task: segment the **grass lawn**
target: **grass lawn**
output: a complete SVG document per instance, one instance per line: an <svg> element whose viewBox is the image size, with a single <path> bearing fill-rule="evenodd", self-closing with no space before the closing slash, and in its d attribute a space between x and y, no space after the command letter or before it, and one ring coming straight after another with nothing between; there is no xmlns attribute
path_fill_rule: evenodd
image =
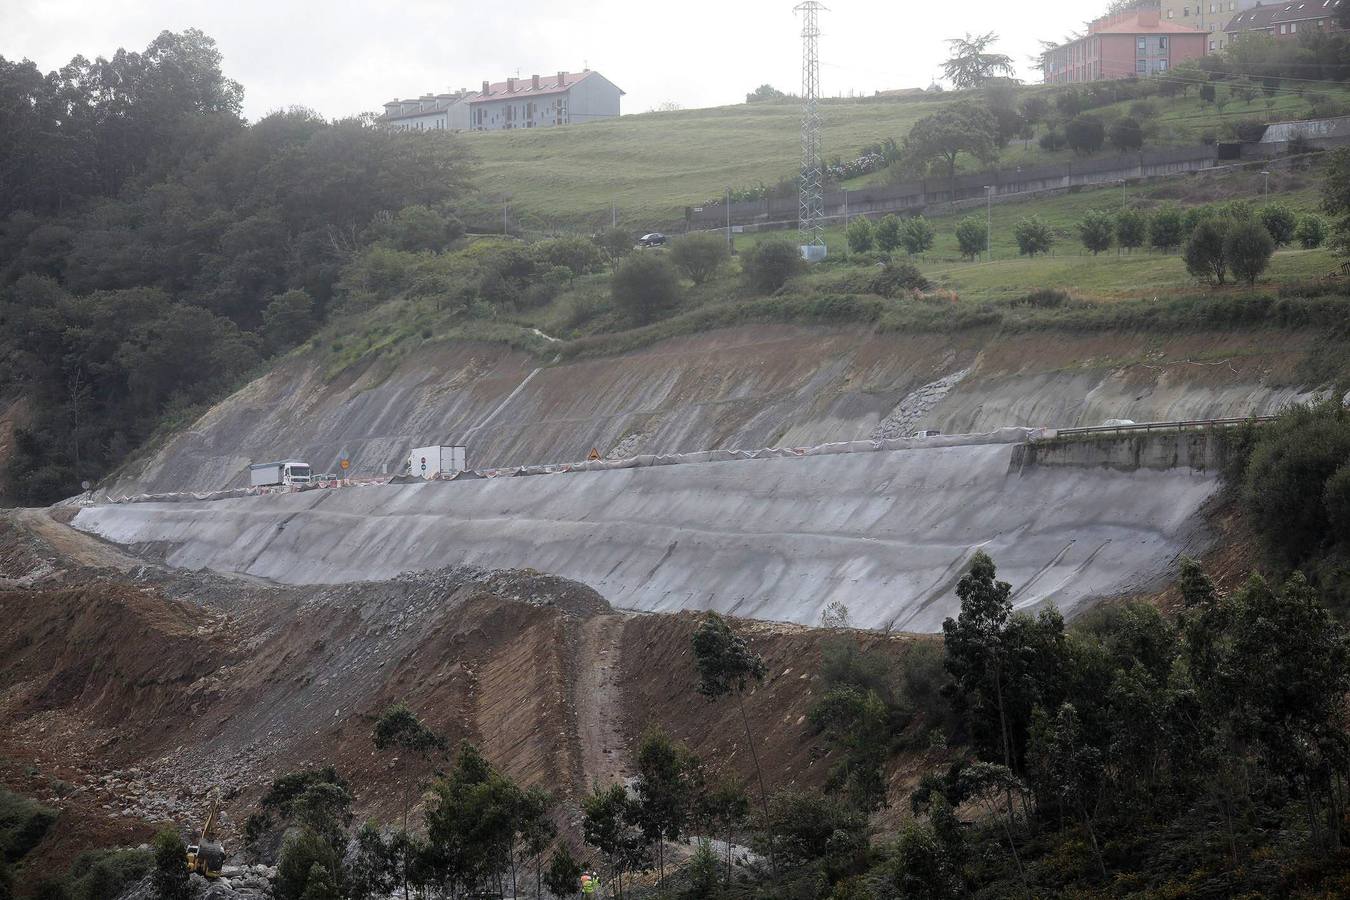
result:
<svg viewBox="0 0 1350 900"><path fill-rule="evenodd" d="M1179 254L1166 255L1141 251L1119 255L1113 251L1094 257L1090 255L1063 255L1051 257L996 259L987 263L938 263L921 265L924 274L938 286L953 290L964 299L991 299L1020 296L1040 288L1063 288L1075 296L1096 299L1166 296L1188 287L1192 290L1202 289L1186 270L1184 261ZM1341 259L1325 248L1313 250L1283 250L1276 253L1257 287L1326 275L1339 267Z"/></svg>

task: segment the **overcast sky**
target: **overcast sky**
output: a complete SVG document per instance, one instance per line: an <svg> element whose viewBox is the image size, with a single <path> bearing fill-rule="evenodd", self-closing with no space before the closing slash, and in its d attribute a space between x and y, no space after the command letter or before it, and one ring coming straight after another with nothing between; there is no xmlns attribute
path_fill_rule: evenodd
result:
<svg viewBox="0 0 1350 900"><path fill-rule="evenodd" d="M800 89L800 22L792 13L793 0L570 0L401 0L315 0L0 0L0 56L33 59L44 71L60 67L74 55L109 56L119 47L142 50L159 31L198 27L217 39L227 74L245 86L245 113L251 120L284 106L304 105L331 117L378 109L388 99L477 86L484 80L593 67L625 90L624 113L643 112L669 101L691 108L741 102L746 92L767 81L788 92ZM827 96L926 85L938 75L946 38L965 32L996 31L1025 78L1033 77L1027 63L1040 38L1059 39L1098 10L1064 0L1046 0L1033 6L990 0L967 0L966 4L897 2L893 0L825 0L830 11L822 14L822 87Z"/></svg>

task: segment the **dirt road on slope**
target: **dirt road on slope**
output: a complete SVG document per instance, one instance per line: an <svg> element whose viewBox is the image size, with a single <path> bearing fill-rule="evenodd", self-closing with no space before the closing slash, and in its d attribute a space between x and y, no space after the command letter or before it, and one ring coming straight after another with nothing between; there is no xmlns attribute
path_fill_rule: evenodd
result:
<svg viewBox="0 0 1350 900"><path fill-rule="evenodd" d="M146 565L145 561L124 552L96 537L77 530L54 519L47 508L17 508L5 512L5 518L14 525L24 530L52 549L62 564L99 568L109 568L127 570Z"/></svg>
<svg viewBox="0 0 1350 900"><path fill-rule="evenodd" d="M620 656L622 652L622 638L627 615L617 613L591 617L582 626L577 656L578 672L575 684L575 712L582 752L583 790L588 792L592 784L606 785L621 780L630 772L621 722Z"/></svg>

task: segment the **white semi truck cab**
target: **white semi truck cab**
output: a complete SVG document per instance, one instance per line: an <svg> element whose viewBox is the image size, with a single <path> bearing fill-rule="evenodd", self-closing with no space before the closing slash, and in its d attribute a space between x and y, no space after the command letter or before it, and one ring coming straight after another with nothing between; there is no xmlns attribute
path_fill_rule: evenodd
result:
<svg viewBox="0 0 1350 900"><path fill-rule="evenodd" d="M312 469L309 463L299 460L277 461L249 465L250 486L297 486L310 484L313 480Z"/></svg>

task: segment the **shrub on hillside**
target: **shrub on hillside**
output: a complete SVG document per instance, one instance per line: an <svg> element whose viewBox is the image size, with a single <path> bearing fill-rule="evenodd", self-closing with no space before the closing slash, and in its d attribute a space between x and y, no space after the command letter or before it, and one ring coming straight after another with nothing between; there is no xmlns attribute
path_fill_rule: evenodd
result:
<svg viewBox="0 0 1350 900"><path fill-rule="evenodd" d="M1033 257L1039 254L1048 253L1054 242L1054 236L1050 226L1035 216L1021 219L1014 227L1013 232L1015 240L1018 246L1019 254Z"/></svg>
<svg viewBox="0 0 1350 900"><path fill-rule="evenodd" d="M1051 127L1042 134L1038 140L1038 144L1041 149L1050 152L1055 152L1063 149L1066 145L1066 140L1062 132L1055 127Z"/></svg>
<svg viewBox="0 0 1350 900"><path fill-rule="evenodd" d="M1265 227L1252 219L1233 223L1226 231L1224 238L1224 257L1235 278L1245 281L1250 285L1266 270L1277 245Z"/></svg>
<svg viewBox="0 0 1350 900"><path fill-rule="evenodd" d="M302 900L309 885L311 876L316 866L323 868L325 874L341 872L341 860L331 844L308 829L299 829L287 835L278 858L276 875L273 882L273 893L276 900Z"/></svg>
<svg viewBox="0 0 1350 900"><path fill-rule="evenodd" d="M625 259L614 273L611 286L612 297L616 307L628 314L631 319L639 324L647 324L675 306L679 299L679 282L674 268L665 254L660 252L642 252Z"/></svg>
<svg viewBox="0 0 1350 900"><path fill-rule="evenodd" d="M155 863L153 881L157 894L157 900L189 900L193 892L186 865L186 848L180 835L175 828L167 828L158 833L154 841Z"/></svg>
<svg viewBox="0 0 1350 900"><path fill-rule="evenodd" d="M914 216L903 221L901 229L901 244L908 255L921 255L932 248L935 240L935 233L931 224L922 216Z"/></svg>
<svg viewBox="0 0 1350 900"><path fill-rule="evenodd" d="M1300 219L1295 232L1295 237L1304 249L1313 249L1319 247L1325 242L1327 234L1327 227L1325 221L1320 217L1314 214L1307 214Z"/></svg>
<svg viewBox="0 0 1350 900"><path fill-rule="evenodd" d="M596 234L592 239L611 267L616 267L620 261L626 257L634 250L635 242L631 234L620 228L611 228Z"/></svg>
<svg viewBox="0 0 1350 900"><path fill-rule="evenodd" d="M1110 213L1099 210L1088 210L1077 226L1080 238L1085 248L1092 252L1094 256L1111 247L1114 237L1115 222Z"/></svg>
<svg viewBox="0 0 1350 900"><path fill-rule="evenodd" d="M929 287L929 282L912 263L902 260L896 260L885 264L872 279L870 285L870 292L888 298L892 298L910 291L923 291Z"/></svg>
<svg viewBox="0 0 1350 900"><path fill-rule="evenodd" d="M1169 252L1180 246L1184 239L1182 215L1177 207L1169 205L1157 209L1149 220L1148 231L1149 245L1163 252Z"/></svg>
<svg viewBox="0 0 1350 900"><path fill-rule="evenodd" d="M604 266L605 260L600 247L592 240L572 236L541 241L531 245L531 250L539 261L546 267L562 267L568 269L575 275L584 275L601 271Z"/></svg>
<svg viewBox="0 0 1350 900"><path fill-rule="evenodd" d="M1137 151L1144 145L1144 135L1142 126L1135 118L1125 117L1115 121L1110 127L1108 139L1113 147L1122 152Z"/></svg>
<svg viewBox="0 0 1350 900"><path fill-rule="evenodd" d="M1242 502L1269 551L1287 565L1297 565L1333 539L1346 540L1345 497L1346 466L1350 456L1350 412L1334 400L1317 406L1294 408L1258 432L1242 478Z"/></svg>
<svg viewBox="0 0 1350 900"><path fill-rule="evenodd" d="M689 235L674 241L671 248L671 259L677 268L696 284L702 284L712 278L730 257L726 237L719 233L704 232Z"/></svg>
<svg viewBox="0 0 1350 900"><path fill-rule="evenodd" d="M874 230L875 239L878 249L890 254L902 245L902 226L898 217L892 213L880 219Z"/></svg>
<svg viewBox="0 0 1350 900"><path fill-rule="evenodd" d="M761 293L772 293L782 287L788 280L804 271L806 264L797 245L787 239L775 238L762 241L745 254L742 260L742 269L751 287Z"/></svg>
<svg viewBox="0 0 1350 900"><path fill-rule="evenodd" d="M1206 219L1197 224L1187 241L1184 256L1188 272L1194 276L1216 284L1225 283L1228 266L1225 242L1225 229L1220 222L1214 219Z"/></svg>
<svg viewBox="0 0 1350 900"><path fill-rule="evenodd" d="M1105 138L1105 129L1101 119L1097 115L1087 114L1080 114L1070 119L1065 128L1066 145L1080 155L1095 153L1102 148Z"/></svg>
<svg viewBox="0 0 1350 900"><path fill-rule="evenodd" d="M985 220L970 215L958 223L955 230L955 234L962 256L973 261L988 248L988 234Z"/></svg>
<svg viewBox="0 0 1350 900"><path fill-rule="evenodd" d="M851 251L855 253L863 253L872 250L874 242L874 236L872 224L866 217L860 216L851 221L847 226L846 233L848 245Z"/></svg>
<svg viewBox="0 0 1350 900"><path fill-rule="evenodd" d="M1298 224L1297 216L1288 206L1280 203L1273 203L1265 206L1259 211L1259 218L1260 222L1274 242L1276 247L1283 247L1289 245L1294 239Z"/></svg>
<svg viewBox="0 0 1350 900"><path fill-rule="evenodd" d="M1134 208L1126 208L1116 215L1115 226L1116 238L1120 247L1131 251L1144 245L1148 235L1148 220L1142 211Z"/></svg>

